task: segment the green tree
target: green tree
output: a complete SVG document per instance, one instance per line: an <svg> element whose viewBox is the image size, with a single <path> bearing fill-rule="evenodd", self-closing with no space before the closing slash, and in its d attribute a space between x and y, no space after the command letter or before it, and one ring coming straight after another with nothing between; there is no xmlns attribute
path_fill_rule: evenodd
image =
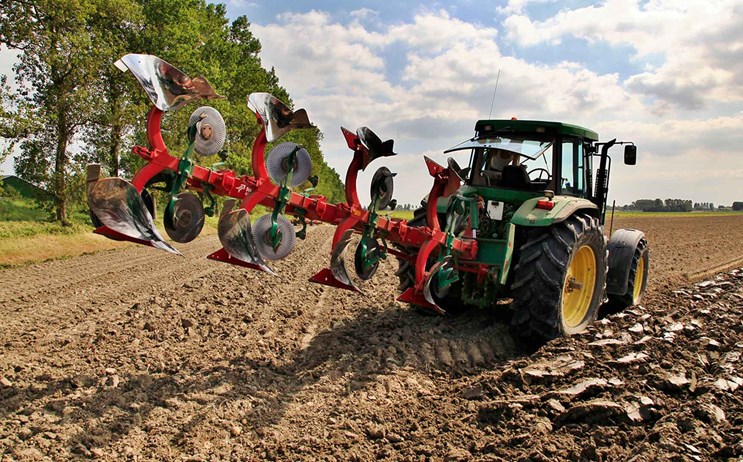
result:
<svg viewBox="0 0 743 462"><path fill-rule="evenodd" d="M21 114L27 112L22 109L23 101L18 93L12 91L7 83L7 76L0 74L0 136L5 142L2 150L0 148L0 161L4 161L14 149L18 140L28 135L32 128L33 124L32 120L21 117Z"/></svg>
<svg viewBox="0 0 743 462"><path fill-rule="evenodd" d="M66 224L68 200L67 182L71 161L70 146L75 136L88 121L95 103L92 86L98 76L98 66L108 51L102 32L103 18L115 18L127 5L121 0L54 0L12 1L0 2L0 42L13 49L20 50L19 62L14 68L18 85L22 88L23 112L19 117L37 122L35 129L26 134L26 140L21 145L21 156L17 164L17 172L23 177L37 176L55 195L55 217ZM35 160L51 159L52 168L46 172L40 172Z"/></svg>
<svg viewBox="0 0 743 462"><path fill-rule="evenodd" d="M252 143L259 131L255 116L246 104L248 94L260 91L271 93L291 106L292 102L273 69L265 70L259 57L261 46L245 16L229 23L224 5L209 4L202 0L56 0L14 1L0 2L0 42L20 51L20 63L14 68L20 91L13 93L0 81L0 135L8 139L6 153L17 143L22 154L16 159L16 174L45 187L55 194L55 215L58 220L66 221L68 201L83 197L84 185L79 179L85 163L92 160L103 163L113 175L131 175L144 162L129 151L133 144L146 144L144 121L149 103L135 79L115 68L112 63L128 52L152 54L172 63L191 76L205 75L226 99L210 103L223 114L228 128L229 154L227 165L241 173L249 173ZM317 129L294 132L289 138L307 147L321 181L318 190L333 200L343 200L342 184L337 173L325 163L318 144L323 134ZM191 110L167 113L163 120L163 137L172 154L178 156L186 147L186 126ZM71 154L72 144L82 147L82 153ZM216 159L199 159L207 165Z"/></svg>
<svg viewBox="0 0 743 462"><path fill-rule="evenodd" d="M92 108L90 122L86 127L84 135L85 155L83 160L99 162L108 168L111 176L118 176L121 171L120 160L123 154L129 151L134 135L136 124L140 124L147 109L146 99L142 96L135 79L118 69L113 63L133 49L138 33L146 26L140 5L135 2L126 3L126 8L120 11L118 16L101 17L99 22L100 32L99 36L101 41L106 43L107 55L102 56L97 68L98 77L93 83L97 104Z"/></svg>

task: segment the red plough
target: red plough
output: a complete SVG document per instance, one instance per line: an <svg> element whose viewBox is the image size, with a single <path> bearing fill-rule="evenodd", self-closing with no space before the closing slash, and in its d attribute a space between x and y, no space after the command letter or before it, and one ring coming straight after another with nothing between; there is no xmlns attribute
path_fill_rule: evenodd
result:
<svg viewBox="0 0 743 462"><path fill-rule="evenodd" d="M164 112L175 111L190 102L220 98L204 77L190 78L172 65L153 56L129 54L116 63L123 70L128 70L138 79L153 104L147 119L148 147L136 146L132 151L147 162L129 181L119 178L100 178L100 165L88 167L88 200L97 233L114 239L130 241L178 253L156 229L153 220L155 205L147 189L158 183L171 195L163 216L166 232L173 241L183 243L193 240L200 232L206 215L214 213L214 195L231 197L235 200L226 201L218 222L218 235L223 248L207 256L212 259L272 273L267 261L285 258L292 250L298 237L304 239L307 221L320 221L337 225L332 242L330 267L318 272L310 281L361 293L360 281L370 279L388 253L407 260L415 267L415 284L403 292L399 299L443 313L430 289L432 280L451 270L453 254L463 260L473 260L477 252L477 241L466 233L456 236L439 225L436 210L437 199L450 194L460 186L460 179L454 167L443 167L426 157L425 161L433 181L428 200L427 225L410 227L406 220L390 218L378 213L393 206L393 173L381 166L372 177L371 202L365 209L360 203L357 191L357 175L378 158L394 156L392 139L384 142L366 126L354 132L340 128L353 155L345 177L345 202L332 204L325 197L295 190L304 183L312 180L310 155L301 146L288 142L278 144L266 155L266 144L276 142L290 130L312 127L304 109L293 111L269 93L250 94L247 104L254 112L261 127L252 150L253 176L239 176L230 170L215 170L194 164L192 154L212 155L221 152L226 134L224 122L217 111L207 106L197 108L189 122L189 147L182 156L176 157L169 152L161 134L161 120ZM361 236L354 254L354 277L349 273L344 255L354 233ZM260 203L271 211L251 224L250 212ZM389 244L418 249L413 257L391 248ZM298 232L285 215L295 216L303 227ZM197 192L211 202L205 208ZM478 271L470 265L465 271Z"/></svg>

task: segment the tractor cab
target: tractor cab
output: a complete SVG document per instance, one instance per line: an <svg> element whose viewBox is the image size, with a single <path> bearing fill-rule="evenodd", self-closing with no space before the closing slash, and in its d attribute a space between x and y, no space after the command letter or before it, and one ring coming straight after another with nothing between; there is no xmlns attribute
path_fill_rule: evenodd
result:
<svg viewBox="0 0 743 462"><path fill-rule="evenodd" d="M459 170L459 174L465 185L477 187L498 188L537 192L552 191L557 194L585 197L590 190L587 186L590 180L592 143L599 140L595 132L578 126L554 122L523 120L481 120L475 125L476 136L444 152L460 154L463 150L470 154L468 167Z"/></svg>

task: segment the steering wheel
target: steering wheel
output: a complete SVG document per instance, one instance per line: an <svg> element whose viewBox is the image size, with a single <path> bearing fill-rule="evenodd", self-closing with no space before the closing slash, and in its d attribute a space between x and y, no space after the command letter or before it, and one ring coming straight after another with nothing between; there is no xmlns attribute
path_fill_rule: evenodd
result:
<svg viewBox="0 0 743 462"><path fill-rule="evenodd" d="M533 181L538 181L547 182L551 180L551 174L547 169L543 168L535 168L527 172L529 178ZM536 172L538 173L536 177L537 178L532 178L532 173L534 173ZM542 178L542 177L543 172L546 176L546 178Z"/></svg>

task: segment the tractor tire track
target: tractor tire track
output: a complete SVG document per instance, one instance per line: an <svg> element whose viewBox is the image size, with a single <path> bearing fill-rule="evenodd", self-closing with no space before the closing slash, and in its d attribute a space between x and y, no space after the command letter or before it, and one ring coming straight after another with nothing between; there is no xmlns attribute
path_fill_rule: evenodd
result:
<svg viewBox="0 0 743 462"><path fill-rule="evenodd" d="M720 264L714 266L705 270L688 273L685 276L692 282L696 282L710 277L718 273L728 271L735 268L743 267L743 257L737 257Z"/></svg>
<svg viewBox="0 0 743 462"><path fill-rule="evenodd" d="M203 259L220 245L215 236L203 237L183 247L183 259L150 248L134 247L0 272L3 322L0 334L0 453L12 459L68 459L93 456L104 460L318 459L340 457L352 459L451 460L487 459L496 450L508 461L528 457L531 441L547 440L552 431L542 432L534 419L552 412L544 399L533 401L534 393L543 394L541 383L524 384L519 372L545 358L524 356L508 334L506 324L494 314L475 310L455 317L424 316L396 300L395 259L382 262L376 276L362 285L363 295L310 283L306 280L329 263L333 226L311 226L308 235L284 261L269 262L277 276ZM641 335L660 335L680 302L663 288L688 268L704 270L743 254L743 227L727 218L707 232L702 257L688 245L696 220L653 226L648 221L636 224L650 237L653 292L645 301L649 318L640 317L644 309L638 306L622 317L602 320L581 337L556 340L543 349L585 360L582 378L603 377L606 366L586 360L596 354L606 361L620 358L590 344L594 339L614 337L624 351L645 347L623 342L628 326L641 321L648 327ZM554 458L575 459L582 455L560 446L570 425L558 429ZM619 374L636 393L649 391L624 371L612 369L607 379ZM738 232L730 245L713 245L722 229ZM730 349L738 343L724 339L731 333L719 326L718 348ZM692 311L711 323L725 308ZM573 386L573 375L565 375L554 392ZM729 309L738 295L726 294ZM677 343L687 336L677 332ZM684 325L699 326L686 318Z"/></svg>
<svg viewBox="0 0 743 462"><path fill-rule="evenodd" d="M148 248L128 248L102 252L69 260L49 262L31 266L0 271L0 278L6 282L0 292L4 317L3 329L0 333L0 344L11 345L20 340L25 344L63 331L69 326L111 315L113 311L145 299L168 287L185 283L215 270L218 264L204 259L210 249L218 248L219 244L215 237L209 236L183 247L184 256L180 257Z"/></svg>

